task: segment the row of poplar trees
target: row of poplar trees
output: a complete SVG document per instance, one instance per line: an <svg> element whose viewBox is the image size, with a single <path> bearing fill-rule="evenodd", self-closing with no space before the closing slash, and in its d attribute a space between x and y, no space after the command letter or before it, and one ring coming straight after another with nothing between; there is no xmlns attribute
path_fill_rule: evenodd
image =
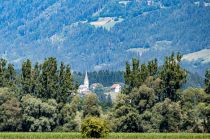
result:
<svg viewBox="0 0 210 139"><path fill-rule="evenodd" d="M183 88L184 83L187 81L187 71L181 67L181 60L182 56L179 54L175 55L173 52L170 56L165 57L164 64L159 66L156 59L148 62L147 64L140 64L139 59L133 59L131 63L132 64L126 63L126 69L124 74L125 84L123 91L118 97L115 104L112 109L109 116L114 131L117 132L210 132L210 92L209 88L210 84L210 70L207 70L205 77L205 88Z"/></svg>
<svg viewBox="0 0 210 139"><path fill-rule="evenodd" d="M41 64L37 63L33 66L32 62L29 60L23 61L21 71L17 72L12 64L7 64L7 61L4 59L0 59L0 87L8 87L12 88L22 96L26 94L30 94L39 98L46 99L55 99L58 103L60 102L64 103L69 102L72 96L76 91L76 86L74 85L71 73L70 66L66 65L62 62L61 62L59 67L56 59L52 57L51 57L47 59L42 63Z"/></svg>

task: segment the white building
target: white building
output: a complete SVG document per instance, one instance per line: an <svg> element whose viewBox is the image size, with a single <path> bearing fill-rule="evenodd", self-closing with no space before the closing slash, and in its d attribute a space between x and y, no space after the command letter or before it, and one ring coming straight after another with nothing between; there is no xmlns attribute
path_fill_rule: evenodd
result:
<svg viewBox="0 0 210 139"><path fill-rule="evenodd" d="M85 77L84 82L84 86L89 89L89 81L87 71Z"/></svg>
<svg viewBox="0 0 210 139"><path fill-rule="evenodd" d="M111 88L112 90L112 92L117 93L121 92L121 88L122 88L120 84L113 84Z"/></svg>
<svg viewBox="0 0 210 139"><path fill-rule="evenodd" d="M108 92L104 94L106 94L106 96L110 95L113 102L114 101L115 101L117 97L118 93L119 95L122 89L122 86L119 84L113 84L110 89L112 89Z"/></svg>
<svg viewBox="0 0 210 139"><path fill-rule="evenodd" d="M89 81L87 72L86 72L84 80L84 84L79 86L78 91L80 95L86 95L90 93L89 86Z"/></svg>

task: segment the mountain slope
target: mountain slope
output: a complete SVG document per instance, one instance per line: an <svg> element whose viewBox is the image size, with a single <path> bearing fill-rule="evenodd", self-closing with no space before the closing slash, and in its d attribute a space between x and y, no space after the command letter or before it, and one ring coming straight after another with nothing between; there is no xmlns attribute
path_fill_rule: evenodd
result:
<svg viewBox="0 0 210 139"><path fill-rule="evenodd" d="M164 56L169 54L173 51L180 52L184 55L189 55L193 53L201 51L205 49L209 50L210 42L210 1L200 0L190 0L186 2L179 0L135 0L131 1L113 0L43 0L32 0L28 1L18 0L10 0L6 1L0 1L0 55L18 66L22 60L29 58L35 61L40 61L49 56L54 56L61 60L71 64L73 70L82 71L87 70L113 69L114 70L124 69L124 65L125 61L129 60L133 57L137 57L143 62L157 57L162 62ZM188 59L183 59L183 65L193 72L197 72L202 76L205 69L210 67L210 62L200 62L203 60L197 59L190 60Z"/></svg>

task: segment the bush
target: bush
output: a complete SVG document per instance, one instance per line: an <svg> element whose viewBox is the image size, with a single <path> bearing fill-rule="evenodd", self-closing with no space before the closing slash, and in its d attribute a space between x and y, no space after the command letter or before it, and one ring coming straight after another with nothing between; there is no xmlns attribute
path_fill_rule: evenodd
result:
<svg viewBox="0 0 210 139"><path fill-rule="evenodd" d="M110 129L107 122L104 119L95 117L89 117L87 118L83 121L81 126L82 134L83 136L88 137L92 137L96 138L105 137L110 131Z"/></svg>

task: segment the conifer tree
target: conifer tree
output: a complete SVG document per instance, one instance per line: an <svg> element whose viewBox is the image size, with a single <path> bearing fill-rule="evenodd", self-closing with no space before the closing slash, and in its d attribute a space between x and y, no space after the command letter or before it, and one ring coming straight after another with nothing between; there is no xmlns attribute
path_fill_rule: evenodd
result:
<svg viewBox="0 0 210 139"><path fill-rule="evenodd" d="M75 90L73 83L73 81L71 73L70 67L71 66L67 65L65 73L64 82L64 86L65 89L64 92L65 90L64 94L66 95L66 101L65 99L66 102L71 100L70 99L70 98L73 93L75 93L75 92L74 88Z"/></svg>
<svg viewBox="0 0 210 139"><path fill-rule="evenodd" d="M21 92L25 94L29 93L33 93L31 91L31 81L32 65L30 60L29 59L25 61L24 61L22 65L22 72L21 77L22 91L24 92Z"/></svg>
<svg viewBox="0 0 210 139"><path fill-rule="evenodd" d="M6 60L1 58L0 61L0 87L4 87L5 85L5 74L7 62Z"/></svg>
<svg viewBox="0 0 210 139"><path fill-rule="evenodd" d="M132 59L132 66L133 70L132 68L131 81L131 87L133 88L139 86L140 86L141 82L140 75L139 77L140 73L140 69L139 60L135 59Z"/></svg>
<svg viewBox="0 0 210 139"><path fill-rule="evenodd" d="M210 70L207 70L205 76L205 92L208 94L210 94Z"/></svg>
<svg viewBox="0 0 210 139"><path fill-rule="evenodd" d="M180 65L181 59L182 56L178 53L176 57L173 52L172 55L168 57L165 58L165 62L160 71L160 75L159 73L160 78L163 82L164 90L163 98L167 97L174 101L176 100L176 93L177 89L179 89L182 85L182 84L186 82L187 73L186 72L184 69L182 69Z"/></svg>
<svg viewBox="0 0 210 139"><path fill-rule="evenodd" d="M148 63L147 69L148 67L149 76L153 76L157 74L158 66L157 59L150 61Z"/></svg>
<svg viewBox="0 0 210 139"><path fill-rule="evenodd" d="M32 74L32 87L31 91L34 96L40 97L41 88L42 86L40 82L40 78L41 68L39 64L40 63L36 63L33 69Z"/></svg>
<svg viewBox="0 0 210 139"><path fill-rule="evenodd" d="M42 92L41 96L46 99L53 98L57 97L56 96L56 91L58 87L57 80L57 62L55 58L51 57L47 59L46 59L43 64L42 67L41 81L42 85L42 89L41 94Z"/></svg>
<svg viewBox="0 0 210 139"><path fill-rule="evenodd" d="M149 74L146 64L142 64L141 66L140 77L141 83L143 83L149 75Z"/></svg>
<svg viewBox="0 0 210 139"><path fill-rule="evenodd" d="M65 79L65 66L63 62L61 62L59 73L58 77L58 81L59 87L57 93L56 100L59 102L65 101L64 100L62 100L66 98L65 89L64 81Z"/></svg>
<svg viewBox="0 0 210 139"><path fill-rule="evenodd" d="M8 64L8 67L7 68L5 77L7 86L13 86L15 82L16 76L16 72L14 68L14 65L12 64Z"/></svg>
<svg viewBox="0 0 210 139"><path fill-rule="evenodd" d="M122 91L126 94L129 94L127 93L131 91L131 70L130 66L128 62L126 62L126 69L124 73L124 77L125 83L124 91Z"/></svg>

